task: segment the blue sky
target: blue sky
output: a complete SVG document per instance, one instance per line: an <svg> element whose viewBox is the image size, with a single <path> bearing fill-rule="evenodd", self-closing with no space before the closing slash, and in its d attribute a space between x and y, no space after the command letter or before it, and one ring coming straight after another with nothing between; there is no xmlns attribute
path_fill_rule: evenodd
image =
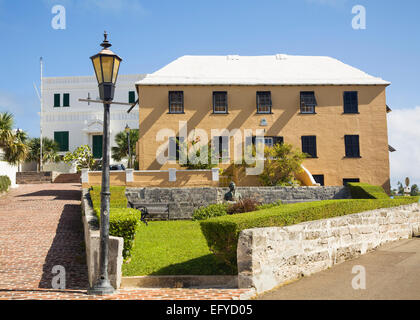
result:
<svg viewBox="0 0 420 320"><path fill-rule="evenodd" d="M169 0L164 1L110 0L0 0L0 75L0 111L8 110L15 114L17 126L29 132L31 136L39 136L39 103L33 87L33 82L39 83L39 57L43 55L45 63L45 76L94 75L89 58L98 51L104 29L109 32L114 51L124 59L120 73L151 73L180 56L187 54L224 54L257 55L281 53L303 55L324 55L331 56L371 74L392 82L387 91L388 103L393 110L413 110L420 105L420 96L418 72L420 68L420 23L418 19L420 4L419 0L390 1L374 0L220 0L205 1ZM365 30L353 30L352 25L352 7L359 4L366 8L367 25ZM54 30L51 25L54 14L50 11L56 3L66 7L66 30Z"/></svg>

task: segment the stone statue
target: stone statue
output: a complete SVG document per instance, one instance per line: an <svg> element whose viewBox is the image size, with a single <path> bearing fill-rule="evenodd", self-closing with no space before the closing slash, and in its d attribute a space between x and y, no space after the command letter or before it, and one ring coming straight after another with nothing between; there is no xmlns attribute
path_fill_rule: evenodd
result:
<svg viewBox="0 0 420 320"><path fill-rule="evenodd" d="M242 197L240 193L235 190L236 186L234 182L232 181L229 185L229 189L231 190L224 195L224 200L230 202L235 202L242 199Z"/></svg>

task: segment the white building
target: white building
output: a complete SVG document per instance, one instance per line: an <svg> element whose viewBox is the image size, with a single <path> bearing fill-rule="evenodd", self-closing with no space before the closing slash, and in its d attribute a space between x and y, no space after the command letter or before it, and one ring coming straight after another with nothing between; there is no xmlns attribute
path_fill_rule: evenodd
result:
<svg viewBox="0 0 420 320"><path fill-rule="evenodd" d="M41 124L43 136L57 141L60 147L60 154L64 154L82 145L90 146L95 157L100 159L102 155L103 111L103 104L96 103L80 102L81 98L99 99L97 80L94 76L79 76L75 77L43 77L43 107ZM110 133L111 147L115 145L115 136L118 132L123 131L127 124L132 128L139 129L139 116L138 107L133 108L131 112L127 113L129 106L111 105L110 124ZM133 75L119 75L116 87L114 101L134 103L137 99L135 83L146 76L141 74ZM67 171L66 166L54 166L49 169L47 163L43 170Z"/></svg>

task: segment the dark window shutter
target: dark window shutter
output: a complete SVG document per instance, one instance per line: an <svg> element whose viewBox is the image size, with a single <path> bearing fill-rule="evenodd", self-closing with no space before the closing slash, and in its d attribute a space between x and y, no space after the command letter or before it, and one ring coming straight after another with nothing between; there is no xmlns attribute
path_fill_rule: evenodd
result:
<svg viewBox="0 0 420 320"><path fill-rule="evenodd" d="M63 107L69 107L70 105L70 94L66 93L64 94L63 95Z"/></svg>
<svg viewBox="0 0 420 320"><path fill-rule="evenodd" d="M359 136L357 135L346 135L345 138L345 147L346 157L360 157L360 151L359 140Z"/></svg>
<svg viewBox="0 0 420 320"><path fill-rule="evenodd" d="M135 103L135 91L129 91L129 103Z"/></svg>
<svg viewBox="0 0 420 320"><path fill-rule="evenodd" d="M324 186L324 175L312 175L316 183L318 183L322 186Z"/></svg>
<svg viewBox="0 0 420 320"><path fill-rule="evenodd" d="M54 94L54 107L60 107L60 94Z"/></svg>
<svg viewBox="0 0 420 320"><path fill-rule="evenodd" d="M275 136L277 137L273 137L273 143L274 145L279 144L283 144L284 142L284 138L280 136Z"/></svg>
<svg viewBox="0 0 420 320"><path fill-rule="evenodd" d="M54 139L57 143L59 146L59 150L60 152L65 151L69 151L69 132L67 131L65 132L54 132Z"/></svg>
<svg viewBox="0 0 420 320"><path fill-rule="evenodd" d="M354 91L350 92L344 92L343 99L344 109L344 113L358 113L358 93L357 91Z"/></svg>

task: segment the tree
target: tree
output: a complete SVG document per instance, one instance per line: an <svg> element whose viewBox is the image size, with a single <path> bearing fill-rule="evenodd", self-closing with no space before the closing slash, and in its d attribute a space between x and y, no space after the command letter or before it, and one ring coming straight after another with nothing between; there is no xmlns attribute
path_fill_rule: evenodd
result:
<svg viewBox="0 0 420 320"><path fill-rule="evenodd" d="M413 184L411 188L411 192L410 195L412 196L416 196L420 195L419 188L417 184Z"/></svg>
<svg viewBox="0 0 420 320"><path fill-rule="evenodd" d="M277 144L271 147L266 147L264 151L265 160L263 172L259 177L261 183L265 186L281 186L298 184L295 178L293 174L301 172L302 168L301 167L303 161L307 156L306 154L294 149L292 145L288 144Z"/></svg>
<svg viewBox="0 0 420 320"><path fill-rule="evenodd" d="M198 170L211 169L217 165L212 163L210 142L208 145L202 145L200 146L199 142L200 142L199 138L195 138L189 145L184 141L182 150L186 150L188 156L186 156L186 163L181 165L181 167L185 167L189 170ZM207 156L204 162L200 161L201 159L201 153L205 154L207 151ZM191 161L192 156L196 157L197 161ZM179 146L179 141L177 138L176 142Z"/></svg>
<svg viewBox="0 0 420 320"><path fill-rule="evenodd" d="M96 168L96 162L94 158L91 150L89 146L88 145L84 145L79 147L75 150L73 152L69 152L64 156L63 161L66 163L72 163L76 164L77 173L78 172L80 172L82 168L87 168L91 170L97 169Z"/></svg>
<svg viewBox="0 0 420 320"><path fill-rule="evenodd" d="M115 142L117 146L111 148L112 159L116 161L120 161L124 158L128 158L128 165L131 169L133 166L133 156L137 162L136 144L139 138L139 129L131 129L129 134L131 154L131 159L129 159L128 148L127 135L125 131L122 131L116 134L115 138Z"/></svg>
<svg viewBox="0 0 420 320"><path fill-rule="evenodd" d="M19 130L13 131L12 128L14 123L13 114L6 112L2 112L4 113L0 113L0 146L4 151L4 160L9 163L13 165L18 165L27 158L28 151L28 146L26 145L27 135L24 131Z"/></svg>
<svg viewBox="0 0 420 320"><path fill-rule="evenodd" d="M404 187L400 181L399 180L397 184L398 194L400 195L404 195Z"/></svg>
<svg viewBox="0 0 420 320"><path fill-rule="evenodd" d="M59 146L56 141L45 137L42 140L43 146L42 155L42 159L43 163L50 162L58 162L61 160L58 154L59 150ZM35 161L37 164L37 170L40 171L40 138L34 138L29 141L28 145L29 147L29 151L28 156L26 160L29 161Z"/></svg>

